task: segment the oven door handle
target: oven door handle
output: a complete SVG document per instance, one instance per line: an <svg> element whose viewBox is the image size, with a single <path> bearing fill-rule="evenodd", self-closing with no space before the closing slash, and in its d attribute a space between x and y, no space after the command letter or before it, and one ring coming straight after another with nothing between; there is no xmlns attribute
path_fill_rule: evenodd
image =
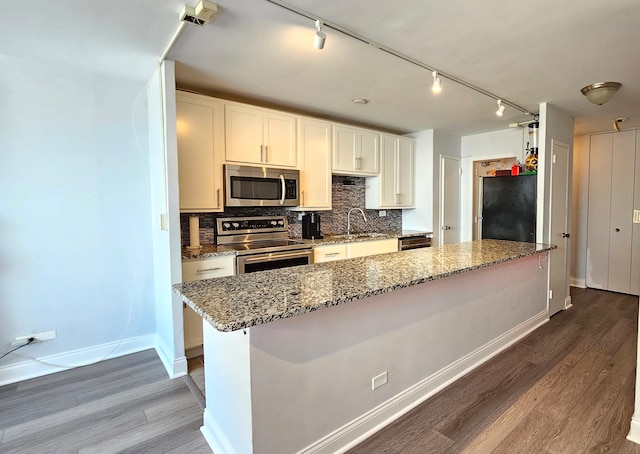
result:
<svg viewBox="0 0 640 454"><path fill-rule="evenodd" d="M283 205L285 200L285 178L283 174L280 174L280 178L282 189L281 197L280 201L280 205Z"/></svg>
<svg viewBox="0 0 640 454"><path fill-rule="evenodd" d="M293 258L303 257L311 255L311 251L304 251L302 252L285 253L281 254L279 253L268 256L261 255L254 257L242 257L241 260L245 263L263 262Z"/></svg>

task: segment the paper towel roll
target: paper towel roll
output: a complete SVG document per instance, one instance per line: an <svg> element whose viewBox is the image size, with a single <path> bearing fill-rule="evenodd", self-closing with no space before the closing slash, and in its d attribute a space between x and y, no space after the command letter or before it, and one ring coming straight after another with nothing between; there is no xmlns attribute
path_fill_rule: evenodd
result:
<svg viewBox="0 0 640 454"><path fill-rule="evenodd" d="M189 220L190 238L190 248L200 248L199 216L191 216Z"/></svg>

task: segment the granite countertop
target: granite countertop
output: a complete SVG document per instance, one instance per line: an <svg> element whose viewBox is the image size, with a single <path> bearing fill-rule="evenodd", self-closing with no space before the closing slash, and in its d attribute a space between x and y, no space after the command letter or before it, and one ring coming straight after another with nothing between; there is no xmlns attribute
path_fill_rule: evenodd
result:
<svg viewBox="0 0 640 454"><path fill-rule="evenodd" d="M432 232L428 232L411 230L401 230L403 231L364 233L355 233L351 235L327 235L324 239L313 240L298 238L291 238L294 240L315 245L320 245L335 244L364 241L381 240L389 238L397 238L411 236L419 236L423 235L432 236ZM236 255L236 251L229 247L212 245L203 245L200 249L192 250L182 247L181 254L182 261L202 259L225 255Z"/></svg>
<svg viewBox="0 0 640 454"><path fill-rule="evenodd" d="M401 230L403 231L379 232L368 232L354 233L350 235L327 235L321 239L310 240L300 239L296 239L298 240L311 243L316 246L366 241L371 241L414 236L426 236L430 237L434 234L431 232L408 230Z"/></svg>
<svg viewBox="0 0 640 454"><path fill-rule="evenodd" d="M223 246L214 245L210 244L205 244L200 247L202 248L192 250L187 248L182 248L181 253L182 261L191 260L202 259L226 255L236 255L236 250Z"/></svg>
<svg viewBox="0 0 640 454"><path fill-rule="evenodd" d="M336 261L184 283L174 285L174 289L191 308L219 331L233 331L286 318L411 286L536 254L556 248L556 246L498 240L481 240L470 242Z"/></svg>

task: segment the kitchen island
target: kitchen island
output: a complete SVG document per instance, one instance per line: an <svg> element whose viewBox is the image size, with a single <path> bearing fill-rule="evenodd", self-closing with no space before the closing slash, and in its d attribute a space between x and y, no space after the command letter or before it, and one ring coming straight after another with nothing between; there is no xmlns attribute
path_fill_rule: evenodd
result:
<svg viewBox="0 0 640 454"><path fill-rule="evenodd" d="M204 320L205 377L207 393L203 432L215 453L251 453L336 452L352 446L548 320L547 299L548 274L547 255L552 246L492 240L464 243L187 283L175 285L175 290Z"/></svg>

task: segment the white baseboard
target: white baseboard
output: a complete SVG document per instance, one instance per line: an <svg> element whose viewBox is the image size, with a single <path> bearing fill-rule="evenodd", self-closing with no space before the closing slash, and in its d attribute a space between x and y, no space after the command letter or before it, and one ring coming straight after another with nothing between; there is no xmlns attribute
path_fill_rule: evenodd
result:
<svg viewBox="0 0 640 454"><path fill-rule="evenodd" d="M570 277L570 286L581 288L586 288L586 283L585 279L581 278Z"/></svg>
<svg viewBox="0 0 640 454"><path fill-rule="evenodd" d="M634 414L631 420L630 429L630 430L626 438L630 441L637 444L640 444L640 420L636 419L636 415Z"/></svg>
<svg viewBox="0 0 640 454"><path fill-rule="evenodd" d="M548 311L543 311L527 320L509 331L421 381L368 412L355 419L333 432L303 449L297 454L315 454L342 453L353 447L371 435L397 419L439 391L504 350L549 320Z"/></svg>
<svg viewBox="0 0 640 454"><path fill-rule="evenodd" d="M185 355L175 358L171 351L158 335L156 337L156 341L155 345L156 351L168 374L171 379L186 375L187 375L188 371L187 359Z"/></svg>
<svg viewBox="0 0 640 454"><path fill-rule="evenodd" d="M203 415L203 425L200 430L212 451L217 454L237 454L237 452L231 444L228 439L218 425L216 421L205 408Z"/></svg>
<svg viewBox="0 0 640 454"><path fill-rule="evenodd" d="M156 334L150 334L108 343L37 358L40 362L29 359L0 368L0 386L54 373L133 353L156 347ZM57 367L53 365L64 366Z"/></svg>

